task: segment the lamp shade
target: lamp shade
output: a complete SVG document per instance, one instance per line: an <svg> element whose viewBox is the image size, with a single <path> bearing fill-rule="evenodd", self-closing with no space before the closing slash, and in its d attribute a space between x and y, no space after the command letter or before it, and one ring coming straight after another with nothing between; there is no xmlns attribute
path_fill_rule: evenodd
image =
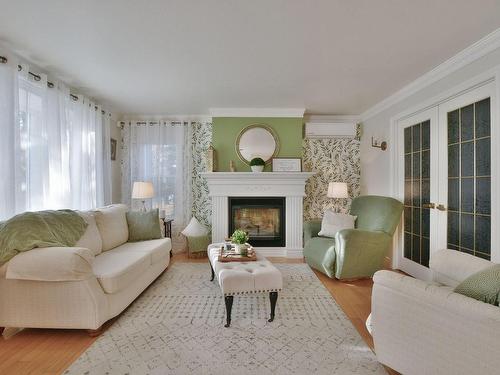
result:
<svg viewBox="0 0 500 375"><path fill-rule="evenodd" d="M348 190L347 183L339 182L330 182L328 188L327 197L332 198L348 198Z"/></svg>
<svg viewBox="0 0 500 375"><path fill-rule="evenodd" d="M134 182L133 187L132 194L132 198L135 199L146 199L153 198L154 196L154 188L152 183L150 182Z"/></svg>

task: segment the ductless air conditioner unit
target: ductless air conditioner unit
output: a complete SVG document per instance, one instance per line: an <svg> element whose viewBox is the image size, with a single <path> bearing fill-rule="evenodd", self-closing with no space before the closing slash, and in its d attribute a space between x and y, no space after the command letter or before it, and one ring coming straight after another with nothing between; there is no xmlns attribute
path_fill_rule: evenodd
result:
<svg viewBox="0 0 500 375"><path fill-rule="evenodd" d="M309 122L305 124L305 138L356 138L356 129L357 127L355 122L325 122L321 123L317 122Z"/></svg>

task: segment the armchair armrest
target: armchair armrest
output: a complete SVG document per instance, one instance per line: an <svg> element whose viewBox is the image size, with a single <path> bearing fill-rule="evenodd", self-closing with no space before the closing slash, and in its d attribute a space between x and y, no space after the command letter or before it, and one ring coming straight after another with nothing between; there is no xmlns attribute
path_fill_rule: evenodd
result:
<svg viewBox="0 0 500 375"><path fill-rule="evenodd" d="M382 268L384 259L393 238L384 232L378 232L355 229L346 229L338 232L335 237L336 265L335 276L339 279L369 277L373 276L374 273Z"/></svg>
<svg viewBox="0 0 500 375"><path fill-rule="evenodd" d="M311 220L304 222L304 243L305 243L309 240L314 237L317 237L321 229L321 219L313 219L315 220Z"/></svg>
<svg viewBox="0 0 500 375"><path fill-rule="evenodd" d="M39 248L24 252L17 255L9 261L7 265L6 278L10 279L43 281L68 281L83 280L93 276L92 263L94 256L90 249L78 247L50 247L46 248Z"/></svg>

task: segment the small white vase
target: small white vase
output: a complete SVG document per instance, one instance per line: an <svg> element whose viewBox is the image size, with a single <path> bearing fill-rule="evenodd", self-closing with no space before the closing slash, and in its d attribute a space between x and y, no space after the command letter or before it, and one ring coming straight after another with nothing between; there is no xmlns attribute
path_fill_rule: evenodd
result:
<svg viewBox="0 0 500 375"><path fill-rule="evenodd" d="M251 166L252 171L255 172L262 172L264 168L264 166L260 165L253 165L255 166Z"/></svg>
<svg viewBox="0 0 500 375"><path fill-rule="evenodd" d="M243 245L239 244L235 244L234 246L235 254L240 254L241 252L241 246Z"/></svg>

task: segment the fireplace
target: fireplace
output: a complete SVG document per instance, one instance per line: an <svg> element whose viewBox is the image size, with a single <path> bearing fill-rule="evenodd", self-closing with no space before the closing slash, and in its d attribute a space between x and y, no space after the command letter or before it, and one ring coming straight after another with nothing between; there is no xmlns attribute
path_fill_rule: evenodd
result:
<svg viewBox="0 0 500 375"><path fill-rule="evenodd" d="M285 219L285 197L229 197L228 202L229 225L228 232L231 235L235 229L242 229L249 233L249 243L256 247L285 247L285 230L286 226Z"/></svg>

